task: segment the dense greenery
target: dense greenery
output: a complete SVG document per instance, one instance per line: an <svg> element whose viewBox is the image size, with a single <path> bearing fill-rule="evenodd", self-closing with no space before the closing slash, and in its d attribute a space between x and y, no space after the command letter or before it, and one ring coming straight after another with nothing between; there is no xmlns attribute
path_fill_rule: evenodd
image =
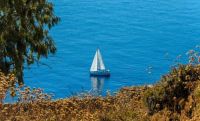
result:
<svg viewBox="0 0 200 121"><path fill-rule="evenodd" d="M51 53L55 53L56 49L54 42L49 34L49 30L55 25L59 22L59 18L56 16L54 14L53 4L45 0L0 0L0 70L7 74L10 72L14 72L18 79L19 83L23 83L23 74L24 64L26 63L29 65L35 62L39 62L41 56L46 57Z"/></svg>

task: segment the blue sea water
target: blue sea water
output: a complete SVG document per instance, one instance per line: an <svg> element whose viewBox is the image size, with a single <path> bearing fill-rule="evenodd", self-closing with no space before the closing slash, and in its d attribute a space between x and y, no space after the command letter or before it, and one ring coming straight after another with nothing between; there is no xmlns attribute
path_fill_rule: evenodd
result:
<svg viewBox="0 0 200 121"><path fill-rule="evenodd" d="M98 95L105 95L107 90L114 92L125 86L132 86L137 85L152 84L158 81L162 75L168 72L171 65L175 64L174 60L180 54L184 56L187 51L200 44L200 0L51 0L55 6L55 13L61 18L61 22L57 26L52 29L50 33L54 39L57 47L57 54L48 56L48 59L42 59L41 62L46 64L49 66L33 64L30 69L25 69L25 84L32 87L38 87L42 88L49 93L54 93L55 99L72 96L74 93L78 93L86 90L87 91L93 92ZM97 47L100 48L106 67L111 70L111 77L108 79L102 79L90 78L89 73L90 66Z"/></svg>

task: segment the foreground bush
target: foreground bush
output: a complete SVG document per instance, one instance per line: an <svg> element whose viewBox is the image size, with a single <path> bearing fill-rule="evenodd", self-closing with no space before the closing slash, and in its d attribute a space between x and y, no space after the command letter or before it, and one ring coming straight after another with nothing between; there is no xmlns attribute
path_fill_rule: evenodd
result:
<svg viewBox="0 0 200 121"><path fill-rule="evenodd" d="M0 120L23 121L80 121L133 121L176 121L174 120L186 121L187 120L196 121L200 120L200 77L200 65L193 65L180 65L179 67L172 69L170 73L162 77L160 81L156 84L152 86L130 87L125 87L120 90L115 96L99 97L94 97L87 95L84 97L74 97L66 99L52 100L50 96L46 94L40 89L31 89L27 87L22 90L14 89L17 95L19 100L16 104L5 104L0 107Z"/></svg>
<svg viewBox="0 0 200 121"><path fill-rule="evenodd" d="M194 65L188 64L190 65L180 65L179 67L172 69L172 71L168 74L162 77L161 81L152 88L145 92L145 96L144 100L149 110L149 114L153 114L162 110L162 109L166 109L173 113L177 113L182 114L180 113L184 110L187 117L191 118L193 109L194 109L195 105L194 97L192 93L195 89L196 86L199 81L200 77L200 65ZM172 119L178 118L172 116Z"/></svg>
<svg viewBox="0 0 200 121"><path fill-rule="evenodd" d="M116 96L108 96L104 98L100 97L96 97L96 98L89 96L82 98L75 97L67 99L60 100L54 101L42 100L34 101L26 103L22 102L19 102L15 104L4 104L2 108L0 108L0 114L1 120L26 121L34 120L39 121L43 120L62 121L81 121L79 120L86 121L120 121L124 120L125 121L129 121L142 120L146 118L145 116L140 117L141 114L145 115L145 107L143 107L141 97L142 92L147 88L142 87L135 87L131 88L126 88L122 89Z"/></svg>
<svg viewBox="0 0 200 121"><path fill-rule="evenodd" d="M5 99L6 94L9 89L10 89L10 92L13 97L15 94L14 88L15 86L16 81L17 81L14 74L10 74L6 75L4 73L0 72L0 103L2 104L4 99Z"/></svg>

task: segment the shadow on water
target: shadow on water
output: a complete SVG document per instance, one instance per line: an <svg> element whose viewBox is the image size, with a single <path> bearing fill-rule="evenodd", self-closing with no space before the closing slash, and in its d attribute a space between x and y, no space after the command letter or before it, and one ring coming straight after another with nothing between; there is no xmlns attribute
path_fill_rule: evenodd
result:
<svg viewBox="0 0 200 121"><path fill-rule="evenodd" d="M109 77L90 77L91 81L91 87L90 94L94 96L102 96L103 89L104 83L104 81L109 80Z"/></svg>

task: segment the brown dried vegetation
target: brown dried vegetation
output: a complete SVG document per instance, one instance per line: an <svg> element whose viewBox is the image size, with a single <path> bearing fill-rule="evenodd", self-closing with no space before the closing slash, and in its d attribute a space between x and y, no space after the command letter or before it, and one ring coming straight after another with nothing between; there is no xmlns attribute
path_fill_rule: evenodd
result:
<svg viewBox="0 0 200 121"><path fill-rule="evenodd" d="M156 84L152 86L130 87L125 87L120 90L115 96L97 97L93 97L89 95L84 97L74 97L66 99L52 100L50 95L44 93L42 89L31 89L27 87L23 89L14 87L14 91L18 97L18 102L14 104L5 104L1 105L0 110L0 120L23 121L42 121L44 120L51 121L108 121L175 121L175 120L179 121L196 121L200 120L200 65L194 65L190 64L188 65L180 65L176 68L172 69L170 73L162 77L160 81ZM8 75L8 77L2 74L1 75L1 91L3 99L5 94L7 90L13 87L15 80L13 75Z"/></svg>
<svg viewBox="0 0 200 121"><path fill-rule="evenodd" d="M5 96L9 88L10 90L10 92L12 96L15 96L15 92L14 89L16 81L15 75L14 74L10 74L6 75L0 71L0 104L2 104L4 99L5 99Z"/></svg>
<svg viewBox="0 0 200 121"><path fill-rule="evenodd" d="M98 97L95 98L90 96L87 96L83 98L74 97L72 98L54 101L50 101L42 99L35 101L31 101L27 102L21 101L15 104L4 104L0 109L1 110L0 114L1 120L14 120L12 121L19 120L35 120L39 121L44 120L49 120L64 121L62 120L71 121L77 121L81 120L86 121L97 121L95 120L104 121L113 121L113 120L117 121L126 120L124 121L143 120L145 116L140 117L141 114L145 115L146 108L142 106L141 94L147 89L144 87L134 87L132 88L124 88L115 96L107 96L106 98Z"/></svg>
<svg viewBox="0 0 200 121"><path fill-rule="evenodd" d="M197 95L199 95L199 91L200 69L200 65L194 65L191 64L187 65L180 65L176 68L172 69L172 71L168 74L162 77L161 81L155 85L154 84L154 88L149 89L145 92L144 101L149 110L147 114L151 115L151 120L157 120L161 119L166 120L189 120L194 117L194 113L193 112L196 107L197 101L200 97Z"/></svg>

